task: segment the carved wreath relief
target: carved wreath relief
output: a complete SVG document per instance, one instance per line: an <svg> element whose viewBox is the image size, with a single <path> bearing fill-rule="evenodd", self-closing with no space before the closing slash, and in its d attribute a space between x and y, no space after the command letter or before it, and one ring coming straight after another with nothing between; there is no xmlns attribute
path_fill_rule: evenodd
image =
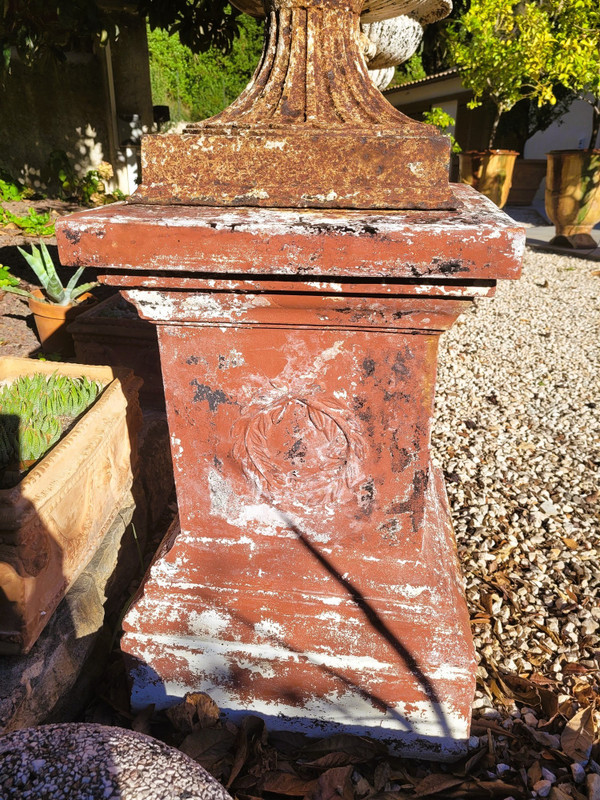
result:
<svg viewBox="0 0 600 800"><path fill-rule="evenodd" d="M285 396L277 401L240 419L233 428L234 441L233 456L240 463L247 478L252 481L260 492L273 500L300 503L310 500L312 504L343 500L365 477L360 464L364 454L364 446L355 424L344 416L344 409L312 398Z"/></svg>

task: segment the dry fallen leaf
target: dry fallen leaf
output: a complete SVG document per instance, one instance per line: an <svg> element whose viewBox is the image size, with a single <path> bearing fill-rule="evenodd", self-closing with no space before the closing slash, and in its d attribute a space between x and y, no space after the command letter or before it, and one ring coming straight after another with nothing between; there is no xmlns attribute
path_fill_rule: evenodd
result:
<svg viewBox="0 0 600 800"><path fill-rule="evenodd" d="M595 732L593 716L593 709L590 705L589 707L582 709L574 715L572 719L567 722L560 738L561 747L564 753L577 762L583 763L587 763L590 757Z"/></svg>
<svg viewBox="0 0 600 800"><path fill-rule="evenodd" d="M330 768L347 766L353 764L364 762L365 759L358 755L345 752L336 752L328 753L312 761L301 762L303 767L317 768L321 770Z"/></svg>
<svg viewBox="0 0 600 800"><path fill-rule="evenodd" d="M538 781L542 779L542 769L541 765L539 761L535 761L529 768L527 771L528 784L531 789Z"/></svg>
<svg viewBox="0 0 600 800"><path fill-rule="evenodd" d="M223 728L206 728L194 731L185 738L179 748L183 752L199 763L212 774L216 776L221 774L220 762L232 763L233 759L232 751L235 743L235 735Z"/></svg>
<svg viewBox="0 0 600 800"><path fill-rule="evenodd" d="M353 768L349 766L344 767L329 769L319 777L316 787L312 795L312 800L336 800L341 797L344 800L354 800L355 797L351 779Z"/></svg>
<svg viewBox="0 0 600 800"><path fill-rule="evenodd" d="M261 790L271 793L288 796L302 797L313 792L316 786L317 780L304 780L297 776L286 772L268 772L261 778L260 785Z"/></svg>
<svg viewBox="0 0 600 800"><path fill-rule="evenodd" d="M464 778L458 777L451 775L438 774L434 773L423 778L415 787L415 796L420 797L432 796L445 790L458 785L464 783Z"/></svg>
<svg viewBox="0 0 600 800"><path fill-rule="evenodd" d="M248 759L253 749L254 745L258 743L265 744L267 739L265 724L263 720L257 717L247 716L242 720L236 741L236 750L229 779L226 784L226 788L230 787Z"/></svg>
<svg viewBox="0 0 600 800"><path fill-rule="evenodd" d="M302 756L318 758L322 755L334 752L343 752L355 758L353 763L365 762L377 757L385 757L387 753L385 746L378 742L350 734L338 734L324 739L312 740L302 748Z"/></svg>
<svg viewBox="0 0 600 800"><path fill-rule="evenodd" d="M185 698L186 702L195 706L195 710L198 718L198 725L203 728L216 725L220 717L220 710L216 703L205 693L201 692L187 694Z"/></svg>

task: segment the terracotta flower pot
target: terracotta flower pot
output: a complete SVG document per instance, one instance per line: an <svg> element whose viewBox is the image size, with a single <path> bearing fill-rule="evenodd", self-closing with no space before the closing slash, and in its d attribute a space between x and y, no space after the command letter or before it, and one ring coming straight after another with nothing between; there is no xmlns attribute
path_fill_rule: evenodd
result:
<svg viewBox="0 0 600 800"><path fill-rule="evenodd" d="M555 226L556 234L551 243L575 248L586 249L594 248L598 245L591 235L591 230L600 219L600 150L586 150L553 151L547 154L547 171L545 201L546 212Z"/></svg>
<svg viewBox="0 0 600 800"><path fill-rule="evenodd" d="M33 314L42 349L45 352L59 352L73 354L73 341L66 328L67 323L71 322L81 313L90 307L90 301L93 296L89 293L84 293L73 305L61 306L43 301L44 295L39 288L33 291L35 298L29 298L29 308Z"/></svg>
<svg viewBox="0 0 600 800"><path fill-rule="evenodd" d="M501 209L505 204L510 191L515 161L518 154L516 151L502 150L490 150L480 152L472 151L461 153L459 157L460 182L468 184L489 198Z"/></svg>

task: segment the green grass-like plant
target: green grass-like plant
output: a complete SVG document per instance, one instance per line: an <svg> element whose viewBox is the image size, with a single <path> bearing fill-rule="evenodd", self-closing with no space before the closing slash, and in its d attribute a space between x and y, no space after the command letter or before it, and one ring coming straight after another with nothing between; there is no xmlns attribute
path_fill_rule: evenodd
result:
<svg viewBox="0 0 600 800"><path fill-rule="evenodd" d="M14 276L10 272L9 267L0 264L0 290L4 289L8 286L18 286L19 280Z"/></svg>
<svg viewBox="0 0 600 800"><path fill-rule="evenodd" d="M25 463L37 461L57 442L64 430L94 402L103 388L101 384L86 377L71 377L54 374L48 376L41 373L22 376L0 390L0 469L4 470L16 462Z"/></svg>
<svg viewBox="0 0 600 800"><path fill-rule="evenodd" d="M57 273L48 249L44 243L40 241L40 249L33 245L31 255L21 248L19 250L37 276L45 295L44 302L56 305L65 306L72 305L78 297L98 285L96 281L77 286L77 283L85 267L78 268L69 281L65 288L62 283ZM13 285L5 285L3 290L38 300L32 293Z"/></svg>
<svg viewBox="0 0 600 800"><path fill-rule="evenodd" d="M36 212L34 208L29 208L28 213L22 216L15 215L7 209L0 206L0 225L5 225L11 223L21 230L25 235L51 236L55 235L55 225L49 212Z"/></svg>

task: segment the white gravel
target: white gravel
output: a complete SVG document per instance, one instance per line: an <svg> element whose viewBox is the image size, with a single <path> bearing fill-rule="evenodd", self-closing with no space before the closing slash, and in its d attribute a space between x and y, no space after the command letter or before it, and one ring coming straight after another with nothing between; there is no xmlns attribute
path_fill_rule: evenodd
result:
<svg viewBox="0 0 600 800"><path fill-rule="evenodd" d="M524 675L537 672L561 682L573 681L600 665L600 577L599 552L600 540L600 275L593 275L600 263L527 250L522 280L500 282L495 299L481 300L442 337L436 417L433 436L434 456L444 469L471 614L480 620L472 625L480 663L479 674L484 684L491 668Z"/></svg>

